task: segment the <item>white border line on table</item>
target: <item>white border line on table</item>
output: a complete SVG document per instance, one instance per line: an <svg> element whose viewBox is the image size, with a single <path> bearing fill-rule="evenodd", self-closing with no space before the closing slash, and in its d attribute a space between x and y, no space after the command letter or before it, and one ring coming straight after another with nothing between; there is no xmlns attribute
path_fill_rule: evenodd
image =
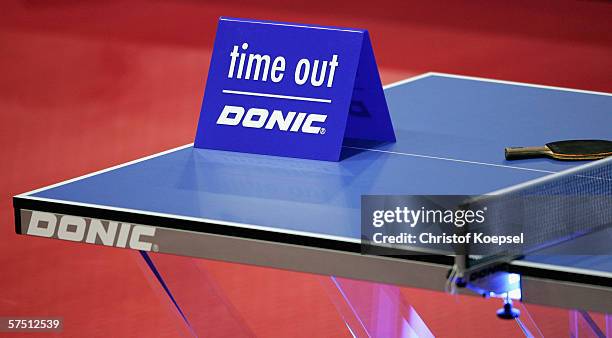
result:
<svg viewBox="0 0 612 338"><path fill-rule="evenodd" d="M389 84L383 86L383 89L388 89L401 85L419 80L428 77L432 76L439 73L428 72L426 73L425 73L413 76L399 81L393 82Z"/></svg>
<svg viewBox="0 0 612 338"><path fill-rule="evenodd" d="M205 223L220 224L220 225L258 230L295 235L340 241L356 243L361 243L361 239L356 239L339 236L320 234L303 231L287 229L283 229L279 232L279 228L243 223L204 218L193 217L174 214L161 213L127 208L123 208L103 205L77 202L30 196L21 196L22 198L45 202L60 202L64 204L85 207L96 208L113 211L126 212L133 214L145 215L152 216L189 221L193 221ZM165 227L146 224L141 224L143 225L163 228ZM171 230L190 231L182 229L173 229ZM25 207L24 210L32 210Z"/></svg>
<svg viewBox="0 0 612 338"><path fill-rule="evenodd" d="M608 96L612 96L612 93L601 92L597 91L584 90L572 88L552 86L520 82L495 79L471 76L451 74L450 73L434 72L428 72L414 77L392 83L383 87L385 89L391 88L396 86L414 81L420 79L432 76L436 76L459 79L487 82L511 85L536 88L570 92Z"/></svg>
<svg viewBox="0 0 612 338"><path fill-rule="evenodd" d="M15 196L16 197L21 198L30 197L26 195L33 194L49 189L53 188L76 181L100 174L124 167L141 162L154 158L168 154L173 152L193 146L193 142L188 144L184 145L150 155L131 161L117 165L104 169L70 179L37 189L20 194Z"/></svg>
<svg viewBox="0 0 612 338"><path fill-rule="evenodd" d="M406 153L394 151L376 149L356 147L352 146L342 146L345 148L360 150L376 152L407 156L448 161L455 162L488 166L504 168L531 171L552 174L558 173L559 172L540 169L527 168L515 166L513 166L483 162L455 159L435 156L425 155L410 153Z"/></svg>

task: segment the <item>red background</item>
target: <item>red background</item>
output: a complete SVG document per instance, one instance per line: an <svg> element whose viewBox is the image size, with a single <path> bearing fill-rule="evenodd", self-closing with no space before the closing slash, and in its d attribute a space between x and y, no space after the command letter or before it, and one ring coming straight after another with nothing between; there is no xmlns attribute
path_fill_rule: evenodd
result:
<svg viewBox="0 0 612 338"><path fill-rule="evenodd" d="M136 252L14 235L11 196L16 194L193 141L217 20L220 15L363 28L369 29L383 81L387 83L428 70L602 91L612 91L612 4L604 2L528 1L500 2L478 1L413 2L407 1L269 1L262 3L247 1L147 1L7 0L0 3L0 144L3 158L0 174L0 316L52 315L65 317L65 336L171 336L190 335ZM261 336L346 336L350 335L317 276L210 261L191 262L204 271L233 315L218 313L215 303L207 304L206 292L201 295L201 322L205 337L233 331L236 320L243 324L245 332ZM474 297L456 297L405 288L400 293L422 317L434 334L441 336L522 336L515 322L496 320L493 310L499 306L499 300L485 300ZM565 310L528 306L544 335L567 336L568 318ZM186 277L183 288L197 287Z"/></svg>

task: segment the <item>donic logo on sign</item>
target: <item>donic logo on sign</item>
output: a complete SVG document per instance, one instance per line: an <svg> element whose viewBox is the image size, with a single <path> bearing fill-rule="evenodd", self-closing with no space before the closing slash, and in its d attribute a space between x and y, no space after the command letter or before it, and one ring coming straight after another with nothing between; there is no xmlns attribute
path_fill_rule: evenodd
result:
<svg viewBox="0 0 612 338"><path fill-rule="evenodd" d="M293 157L336 161L340 159L343 142L346 138L393 142L395 138L368 34L365 30L226 18L220 18L194 147Z"/></svg>
<svg viewBox="0 0 612 338"><path fill-rule="evenodd" d="M232 126L240 125L247 128L266 129L270 130L275 129L283 131L299 132L313 134L324 134L326 129L318 125L323 123L327 119L327 115L317 114L298 113L291 111L285 115L279 110L274 110L270 113L267 109L259 108L249 108L245 115L245 108L237 106L232 106L226 105L218 118L217 124Z"/></svg>

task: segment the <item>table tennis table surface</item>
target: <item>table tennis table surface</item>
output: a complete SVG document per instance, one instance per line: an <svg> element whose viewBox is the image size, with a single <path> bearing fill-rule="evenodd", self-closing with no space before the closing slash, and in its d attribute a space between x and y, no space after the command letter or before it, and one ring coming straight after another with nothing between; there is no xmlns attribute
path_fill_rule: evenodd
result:
<svg viewBox="0 0 612 338"><path fill-rule="evenodd" d="M397 139L396 143L376 144L355 140L345 140L341 162L330 162L201 149L187 145L17 196L14 200L17 233L27 234L28 218L35 211L151 226L157 229L152 251L349 277L415 287L443 290L452 260L449 256L405 257L380 257L360 254L360 201L362 195L478 195L526 183L582 165L587 162L561 162L548 159L533 159L511 162L504 160L504 147L542 145L554 140L577 139L609 139L612 135L612 94L601 93L436 73L428 73L384 87ZM612 249L609 233L584 236L564 245L596 245L607 248L609 255L557 255L554 248L547 254L529 255L511 263L512 269L522 275L522 297L527 302L611 312Z"/></svg>

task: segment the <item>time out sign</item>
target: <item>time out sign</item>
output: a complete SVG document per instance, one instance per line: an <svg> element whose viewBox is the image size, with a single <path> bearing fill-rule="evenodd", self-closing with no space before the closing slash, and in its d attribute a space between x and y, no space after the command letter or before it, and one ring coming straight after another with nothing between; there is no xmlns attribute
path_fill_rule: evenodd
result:
<svg viewBox="0 0 612 338"><path fill-rule="evenodd" d="M362 30L227 18L220 18L194 147L333 161L339 160L344 138L354 138L381 141L396 141L385 100L368 33Z"/></svg>

